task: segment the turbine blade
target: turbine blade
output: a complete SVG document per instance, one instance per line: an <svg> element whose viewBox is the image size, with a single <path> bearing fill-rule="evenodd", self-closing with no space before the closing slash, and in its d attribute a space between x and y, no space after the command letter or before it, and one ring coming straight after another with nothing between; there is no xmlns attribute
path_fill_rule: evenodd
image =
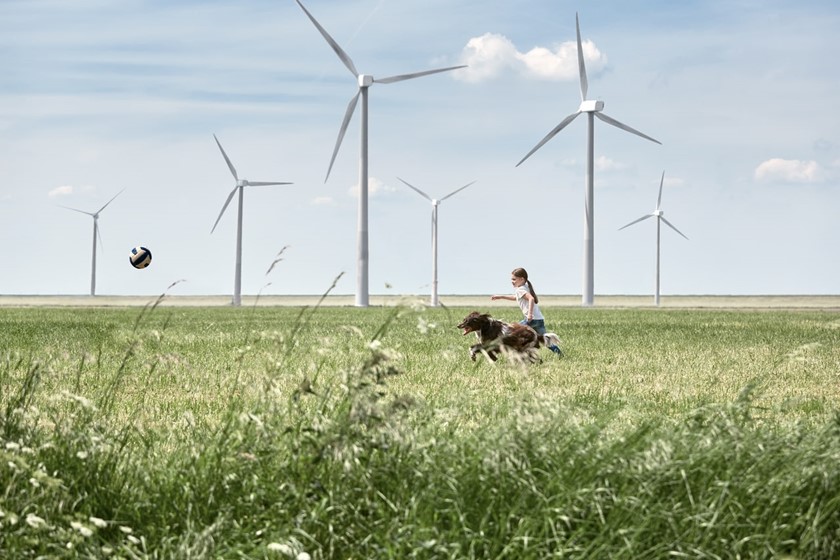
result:
<svg viewBox="0 0 840 560"><path fill-rule="evenodd" d="M602 112L594 112L595 116L601 120L616 127L644 138L661 145L659 141L612 118L608 116Z"/></svg>
<svg viewBox="0 0 840 560"><path fill-rule="evenodd" d="M631 222L620 228L619 227L619 231L624 229L632 225L640 222L654 216L653 214L648 214Z"/></svg>
<svg viewBox="0 0 840 560"><path fill-rule="evenodd" d="M239 181L237 173L231 161L227 155L215 134L214 133L214 138L228 166L234 178L237 182Z"/></svg>
<svg viewBox="0 0 840 560"><path fill-rule="evenodd" d="M477 181L472 181L447 195L440 199L441 202L446 199L453 196L459 192L465 189L475 183Z"/></svg>
<svg viewBox="0 0 840 560"><path fill-rule="evenodd" d="M407 186L431 202L432 202L432 198L424 192L418 188L412 185L398 177L397 178Z"/></svg>
<svg viewBox="0 0 840 560"><path fill-rule="evenodd" d="M230 193L212 229L211 230L211 234L213 233L221 218L231 201L234 195L239 187L235 187Z"/></svg>
<svg viewBox="0 0 840 560"><path fill-rule="evenodd" d="M662 216L660 216L660 219L675 231L688 240L688 237L686 236L680 231L672 224L666 219Z"/></svg>
<svg viewBox="0 0 840 560"><path fill-rule="evenodd" d="M95 228L99 242L99 244L103 251L104 253L104 244L102 240L100 227L99 229L98 224L95 220Z"/></svg>
<svg viewBox="0 0 840 560"><path fill-rule="evenodd" d="M664 169L661 178L658 197L657 202L656 210L660 210L661 206L662 191L664 182Z"/></svg>
<svg viewBox="0 0 840 560"><path fill-rule="evenodd" d="M288 182L268 182L252 181L248 181L247 186L262 186L285 185L289 185L294 183Z"/></svg>
<svg viewBox="0 0 840 560"><path fill-rule="evenodd" d="M583 53L578 14L576 12L576 24L577 46L578 65L579 65L580 83L581 101L586 100L588 89L588 84Z"/></svg>
<svg viewBox="0 0 840 560"><path fill-rule="evenodd" d="M123 189L119 192L111 199L96 212L94 213L98 215L101 212L115 199L126 189Z"/></svg>
<svg viewBox="0 0 840 560"><path fill-rule="evenodd" d="M581 113L579 111L568 116L550 132L529 152L516 164L516 168L527 159L535 152L558 133L561 130L576 118Z"/></svg>
<svg viewBox="0 0 840 560"><path fill-rule="evenodd" d="M466 65L455 66L412 73L393 76L380 79L374 79L375 82L380 83L387 84L406 80L442 72L449 71L466 67Z"/></svg>
<svg viewBox="0 0 840 560"><path fill-rule="evenodd" d="M338 44L318 22L314 17L303 5L300 0L296 0L297 3L313 23L347 68L352 72L354 76L358 76L359 74L350 57Z"/></svg>
<svg viewBox="0 0 840 560"><path fill-rule="evenodd" d="M359 90L349 103L342 122L326 176L325 182L328 180L330 173L344 136L357 104L361 90Z"/></svg>
<svg viewBox="0 0 840 560"><path fill-rule="evenodd" d="M93 217L95 214L93 213L74 208L61 205L59 205L60 207L71 210L88 215Z"/></svg>

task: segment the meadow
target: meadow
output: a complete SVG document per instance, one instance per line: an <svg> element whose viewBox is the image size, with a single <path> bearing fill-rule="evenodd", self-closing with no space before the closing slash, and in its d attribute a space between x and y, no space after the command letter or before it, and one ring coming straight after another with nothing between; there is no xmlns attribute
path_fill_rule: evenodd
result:
<svg viewBox="0 0 840 560"><path fill-rule="evenodd" d="M467 348L473 341L454 327L472 307L429 308L408 302L384 307L144 307L0 307L0 558L21 558L837 558L840 551L840 311L826 310L544 308L550 328L563 338L563 359L543 350L543 363L469 361ZM492 309L498 318L518 320L517 307Z"/></svg>

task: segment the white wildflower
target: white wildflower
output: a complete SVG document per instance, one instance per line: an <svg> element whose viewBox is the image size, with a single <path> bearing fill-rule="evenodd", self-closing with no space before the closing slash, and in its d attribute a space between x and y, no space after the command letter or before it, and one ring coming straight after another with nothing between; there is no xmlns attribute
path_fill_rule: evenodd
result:
<svg viewBox="0 0 840 560"><path fill-rule="evenodd" d="M292 557L294 553L292 547L287 544L283 543L277 543L273 542L267 545L267 549L270 551L279 553L289 557Z"/></svg>
<svg viewBox="0 0 840 560"><path fill-rule="evenodd" d="M75 401L79 404L84 408L89 410L95 408L94 404L88 399L82 396L73 394L66 391L62 391L62 396L68 399Z"/></svg>
<svg viewBox="0 0 840 560"><path fill-rule="evenodd" d="M6 449L12 451L16 451L20 449L21 447L19 443L13 442L8 442L4 445Z"/></svg>
<svg viewBox="0 0 840 560"><path fill-rule="evenodd" d="M33 478L30 478L29 481L30 485L35 488L36 488L40 487L40 483L37 479Z"/></svg>
<svg viewBox="0 0 840 560"><path fill-rule="evenodd" d="M86 526L79 522L71 522L71 527L80 533L83 537L88 537L92 536L93 532L90 528Z"/></svg>
<svg viewBox="0 0 840 560"><path fill-rule="evenodd" d="M98 528L106 528L108 524L107 521L104 520L100 518L91 516L89 520L92 524Z"/></svg>
<svg viewBox="0 0 840 560"><path fill-rule="evenodd" d="M263 422L260 417L250 412L240 414L240 422L244 423L253 423L260 427L263 427Z"/></svg>
<svg viewBox="0 0 840 560"><path fill-rule="evenodd" d="M428 334L429 331L436 328L437 324L429 322L423 317L419 317L418 320L417 327L418 331L422 334Z"/></svg>
<svg viewBox="0 0 840 560"><path fill-rule="evenodd" d="M133 531L130 527L124 526L120 526L119 528L121 532L122 532L125 534L129 534L133 533Z"/></svg>
<svg viewBox="0 0 840 560"><path fill-rule="evenodd" d="M44 526L47 522L42 518L32 513L28 513L26 517L26 523L30 526L34 528L38 528Z"/></svg>
<svg viewBox="0 0 840 560"><path fill-rule="evenodd" d="M311 560L311 556L306 552L300 552L296 557L295 556L296 560Z"/></svg>
<svg viewBox="0 0 840 560"><path fill-rule="evenodd" d="M140 543L140 539L132 535L128 535L127 538L131 543L136 545Z"/></svg>
<svg viewBox="0 0 840 560"><path fill-rule="evenodd" d="M76 452L76 457L80 459L84 460L88 458L88 452L86 451L81 450Z"/></svg>
<svg viewBox="0 0 840 560"><path fill-rule="evenodd" d="M381 340L377 339L372 341L368 344L368 348L374 351L378 350L381 348L382 344Z"/></svg>

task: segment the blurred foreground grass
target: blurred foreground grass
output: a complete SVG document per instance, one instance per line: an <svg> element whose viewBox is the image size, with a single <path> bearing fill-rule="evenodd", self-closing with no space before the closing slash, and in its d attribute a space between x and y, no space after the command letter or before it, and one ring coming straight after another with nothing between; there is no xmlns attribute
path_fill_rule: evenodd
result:
<svg viewBox="0 0 840 560"><path fill-rule="evenodd" d="M72 308L0 309L0 482L0 557L281 558L548 558L776 557L831 558L840 554L840 421L836 405L840 390L840 313L821 311L545 309L549 326L564 339L565 359L544 352L542 365L469 362L466 341L454 326L472 308L428 309L416 306L377 308ZM514 321L519 310L497 309L495 316Z"/></svg>

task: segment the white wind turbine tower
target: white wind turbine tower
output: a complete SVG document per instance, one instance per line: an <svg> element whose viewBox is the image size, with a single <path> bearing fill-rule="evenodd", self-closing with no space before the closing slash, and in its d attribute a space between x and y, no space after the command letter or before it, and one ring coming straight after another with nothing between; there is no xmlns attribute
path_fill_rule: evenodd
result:
<svg viewBox="0 0 840 560"><path fill-rule="evenodd" d="M92 260L91 271L91 280L90 295L95 297L96 281L97 246L97 239L99 240L99 244L103 246L98 226L98 219L101 212L116 198L126 189L123 189L98 210L93 213L65 206L61 207L88 215L93 218Z"/></svg>
<svg viewBox="0 0 840 560"><path fill-rule="evenodd" d="M242 236L244 188L251 186L259 186L288 185L293 183L287 182L271 182L249 181L245 179L239 179L238 175L235 168L223 148L215 134L214 138L236 182L234 188L230 193L211 231L212 234L233 197L238 192L238 211L237 232L236 251L234 292L232 301L232 305L237 306L241 306L241 285L242 251Z"/></svg>
<svg viewBox="0 0 840 560"><path fill-rule="evenodd" d="M623 230L629 226L647 219L653 217L657 218L656 251L656 268L655 291L654 302L657 307L660 303L660 248L661 222L663 222L686 239L689 239L664 217L664 212L661 208L662 189L664 182L664 170L660 182L658 198L655 211L651 214L647 214L618 229Z"/></svg>
<svg viewBox="0 0 840 560"><path fill-rule="evenodd" d="M448 194L440 199L433 199L421 190L398 177L399 180L432 203L432 222L431 226L432 230L432 288L430 305L435 307L439 306L438 287L438 230L437 226L438 222L438 208L441 202L472 185L475 181L469 183Z"/></svg>
<svg viewBox="0 0 840 560"><path fill-rule="evenodd" d="M359 97L361 97L361 133L359 175L359 195L357 237L357 283L355 305L359 307L367 307L369 303L369 289L368 276L369 262L368 239L368 89L374 83L387 84L465 67L463 65L374 79L372 75L359 73L349 56L327 32L304 6L300 0L295 0L341 60L357 80L358 91L349 102L339 132L325 180L327 180L349 123L355 110Z"/></svg>
<svg viewBox="0 0 840 560"><path fill-rule="evenodd" d="M585 112L588 118L587 147L587 159L585 181L586 185L585 198L583 275L582 303L585 307L593 305L594 285L594 188L593 184L594 162L594 116L602 121L656 143L662 143L608 116L602 112L604 107L604 101L587 99L588 82L584 62L578 15L576 14L577 52L580 80L581 103L577 111L569 115L544 137L516 166L518 166L581 114Z"/></svg>

